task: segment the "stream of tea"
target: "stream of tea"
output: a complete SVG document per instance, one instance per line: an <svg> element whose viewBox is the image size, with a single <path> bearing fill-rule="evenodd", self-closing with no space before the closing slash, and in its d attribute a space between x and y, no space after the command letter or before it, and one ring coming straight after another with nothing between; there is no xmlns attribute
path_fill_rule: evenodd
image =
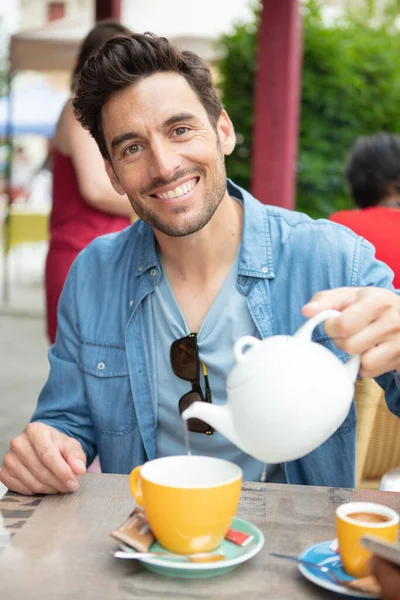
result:
<svg viewBox="0 0 400 600"><path fill-rule="evenodd" d="M184 428L184 437L185 445L187 456L191 456L190 442L189 437L189 433L188 420L184 419L182 419Z"/></svg>

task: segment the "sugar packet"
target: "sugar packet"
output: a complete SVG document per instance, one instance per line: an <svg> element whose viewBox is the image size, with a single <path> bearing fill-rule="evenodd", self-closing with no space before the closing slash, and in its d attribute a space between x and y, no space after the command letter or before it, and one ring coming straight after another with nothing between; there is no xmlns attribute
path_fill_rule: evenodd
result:
<svg viewBox="0 0 400 600"><path fill-rule="evenodd" d="M150 548L155 539L149 525L143 509L136 507L125 522L120 526L111 532L110 535L114 538L125 543L140 552L147 552Z"/></svg>
<svg viewBox="0 0 400 600"><path fill-rule="evenodd" d="M230 528L225 535L225 539L234 543L239 546L244 547L248 545L254 538L252 535L239 531Z"/></svg>

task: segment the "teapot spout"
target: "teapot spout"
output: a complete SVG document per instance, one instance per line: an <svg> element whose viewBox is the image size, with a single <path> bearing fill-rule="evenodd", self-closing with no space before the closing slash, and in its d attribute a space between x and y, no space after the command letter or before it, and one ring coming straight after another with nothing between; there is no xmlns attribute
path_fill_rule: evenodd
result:
<svg viewBox="0 0 400 600"><path fill-rule="evenodd" d="M197 418L203 420L234 444L243 450L242 446L237 436L234 426L230 409L226 405L224 406L217 405L201 401L196 401L182 413L182 418L186 420L193 418Z"/></svg>
<svg viewBox="0 0 400 600"><path fill-rule="evenodd" d="M349 377L351 382L355 382L356 378L357 378L360 367L360 355L354 355L349 358L349 359L344 365Z"/></svg>

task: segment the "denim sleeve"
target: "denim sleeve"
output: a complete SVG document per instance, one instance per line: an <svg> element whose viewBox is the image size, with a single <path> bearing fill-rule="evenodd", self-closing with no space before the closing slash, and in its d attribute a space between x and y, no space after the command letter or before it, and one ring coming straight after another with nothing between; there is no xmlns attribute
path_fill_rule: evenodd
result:
<svg viewBox="0 0 400 600"><path fill-rule="evenodd" d="M49 350L50 373L47 381L39 397L37 405L31 421L39 421L51 426L80 442L90 465L96 454L94 431L86 402L83 379L78 364L78 359L80 340L77 311L76 266L76 261L71 268L60 299L58 309L58 327L55 345Z"/></svg>
<svg viewBox="0 0 400 600"><path fill-rule="evenodd" d="M358 281L354 281L354 285L361 286L375 286L385 288L393 291L400 296L400 290L395 290L393 286L393 271L384 263L375 259L375 249L367 240L362 239L361 243L358 274ZM400 374L396 371L392 371L376 378L377 383L383 388L389 409L397 416L400 417Z"/></svg>

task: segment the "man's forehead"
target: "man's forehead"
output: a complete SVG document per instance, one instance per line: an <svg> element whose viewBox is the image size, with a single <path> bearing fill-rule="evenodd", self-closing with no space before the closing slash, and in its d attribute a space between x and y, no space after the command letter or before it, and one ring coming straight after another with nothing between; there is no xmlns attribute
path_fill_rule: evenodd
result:
<svg viewBox="0 0 400 600"><path fill-rule="evenodd" d="M171 72L157 73L150 76L141 78L138 82L132 84L123 89L112 94L104 106L105 112L107 112L107 107L113 110L124 110L129 111L132 105L144 112L146 108L150 110L156 110L162 112L182 112L189 103L192 109L197 106L200 110L202 107L202 103L193 89L183 76L177 73Z"/></svg>
<svg viewBox="0 0 400 600"><path fill-rule="evenodd" d="M197 95L182 75L171 72L156 73L112 94L104 106L102 112L102 116L104 133L112 136L116 134L115 127L126 129L127 124L137 129L147 125L153 127L161 127L173 116L179 114L191 114L203 122L207 117L206 111Z"/></svg>

